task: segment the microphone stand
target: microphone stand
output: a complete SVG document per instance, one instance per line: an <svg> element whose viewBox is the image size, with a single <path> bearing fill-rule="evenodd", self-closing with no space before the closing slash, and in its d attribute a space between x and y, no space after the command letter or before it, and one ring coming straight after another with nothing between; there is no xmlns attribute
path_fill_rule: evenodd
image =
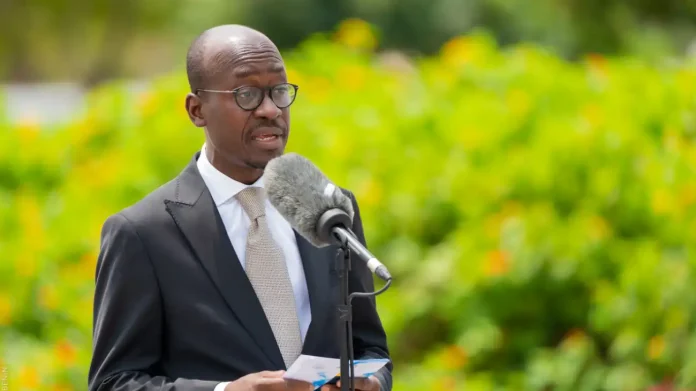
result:
<svg viewBox="0 0 696 391"><path fill-rule="evenodd" d="M375 292L361 293L363 292L355 292L351 294L349 290L349 276L351 268L350 257L350 249L346 237L337 233L335 236L341 242L336 257L336 266L340 282L341 300L337 307L340 327L340 362L341 384L341 391L354 391L354 358L352 328L352 306L351 302L354 297L367 297L379 295L388 289L391 284L392 280L388 280L383 288Z"/></svg>

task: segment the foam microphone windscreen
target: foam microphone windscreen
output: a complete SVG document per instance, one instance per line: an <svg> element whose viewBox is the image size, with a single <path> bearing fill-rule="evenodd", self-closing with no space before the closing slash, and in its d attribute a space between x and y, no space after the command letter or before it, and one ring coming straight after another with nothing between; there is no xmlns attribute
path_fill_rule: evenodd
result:
<svg viewBox="0 0 696 391"><path fill-rule="evenodd" d="M351 200L336 186L309 160L295 153L287 153L271 160L267 165L264 172L264 186L270 202L290 224L296 231L316 247L323 247L331 244L319 238L317 231L317 226L322 214L331 209L340 209L347 213L352 221L354 214Z"/></svg>

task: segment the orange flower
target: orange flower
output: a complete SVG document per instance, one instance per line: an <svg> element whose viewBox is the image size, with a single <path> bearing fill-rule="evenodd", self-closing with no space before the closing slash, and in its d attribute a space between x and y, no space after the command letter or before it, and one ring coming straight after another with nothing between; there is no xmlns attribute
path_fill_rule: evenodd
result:
<svg viewBox="0 0 696 391"><path fill-rule="evenodd" d="M65 340L61 340L55 347L56 354L55 356L62 365L67 367L72 365L76 360L77 354L76 349L69 341Z"/></svg>
<svg viewBox="0 0 696 391"><path fill-rule="evenodd" d="M569 331L563 340L562 344L569 347L576 346L580 345L587 337L585 332L581 329L576 328Z"/></svg>
<svg viewBox="0 0 696 391"><path fill-rule="evenodd" d="M484 267L484 273L488 276L498 276L506 273L509 269L509 258L508 254L504 251L500 250L496 250L488 253L486 261Z"/></svg>
<svg viewBox="0 0 696 391"><path fill-rule="evenodd" d="M71 391L73 390L70 386L63 384L55 384L51 389L51 391Z"/></svg>
<svg viewBox="0 0 696 391"><path fill-rule="evenodd" d="M587 56L587 61L590 68L594 71L604 75L608 72L608 63L606 59L601 54L592 53Z"/></svg>

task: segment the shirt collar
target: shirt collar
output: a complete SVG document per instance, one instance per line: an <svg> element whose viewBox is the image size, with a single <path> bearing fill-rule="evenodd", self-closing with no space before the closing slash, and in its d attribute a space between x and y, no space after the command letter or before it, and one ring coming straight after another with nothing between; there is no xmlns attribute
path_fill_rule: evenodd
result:
<svg viewBox="0 0 696 391"><path fill-rule="evenodd" d="M221 172L214 167L207 158L204 144L197 162L197 166L200 173L209 190L209 191L217 207L224 204L234 197L238 193L249 186L263 187L263 176L251 185L247 185L231 178Z"/></svg>

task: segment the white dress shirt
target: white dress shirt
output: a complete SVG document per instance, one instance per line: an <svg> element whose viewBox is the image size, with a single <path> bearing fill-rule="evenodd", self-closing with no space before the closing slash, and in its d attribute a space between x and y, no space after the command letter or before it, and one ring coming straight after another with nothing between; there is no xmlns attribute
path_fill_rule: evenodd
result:
<svg viewBox="0 0 696 391"><path fill-rule="evenodd" d="M263 176L253 185L246 185L235 180L218 171L205 156L205 144L197 161L197 167L211 195L221 217L232 245L243 268L245 264L246 243L250 220L241 205L234 196L239 192L249 186L263 187ZM304 342L311 319L310 303L303 266L297 246L294 232L290 225L266 199L266 217L272 237L278 244L284 254L293 290L300 327L302 341ZM222 391L228 383L220 383L214 391Z"/></svg>

